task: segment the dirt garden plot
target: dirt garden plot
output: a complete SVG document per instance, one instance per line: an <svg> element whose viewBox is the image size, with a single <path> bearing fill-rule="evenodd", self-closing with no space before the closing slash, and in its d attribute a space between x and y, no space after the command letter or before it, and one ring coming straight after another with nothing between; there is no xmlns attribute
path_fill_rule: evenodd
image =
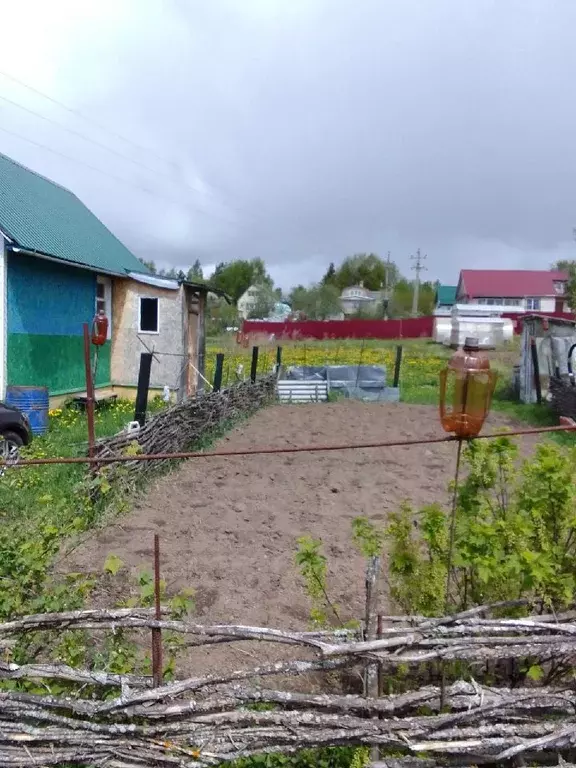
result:
<svg viewBox="0 0 576 768"><path fill-rule="evenodd" d="M206 623L233 623L303 629L309 621L309 606L293 561L297 537L307 534L322 539L328 561L331 596L338 602L346 619L363 615L364 563L351 544L351 522L360 514L384 524L388 513L407 499L416 507L434 501L448 503L447 485L453 476L456 450L454 443L402 448L189 460L171 474L155 482L131 513L99 532L67 558L67 569L100 572L107 556L113 552L125 562L125 587L140 568L151 568L153 532L161 533L162 573L170 592L186 586L196 588L197 619ZM349 401L340 403L269 407L219 441L218 447L238 449L272 446L316 445L437 436L442 435L435 407L400 404L367 404ZM245 665L247 652L235 644L203 651L202 668ZM488 428L511 426L510 420L494 414ZM522 449L528 452L538 437L522 438ZM266 660L266 644L257 648L257 661Z"/></svg>

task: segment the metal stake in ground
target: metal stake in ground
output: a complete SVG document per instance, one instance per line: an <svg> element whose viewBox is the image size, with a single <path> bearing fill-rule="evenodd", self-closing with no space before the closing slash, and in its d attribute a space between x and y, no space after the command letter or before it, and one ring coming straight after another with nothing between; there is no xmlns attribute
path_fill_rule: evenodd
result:
<svg viewBox="0 0 576 768"><path fill-rule="evenodd" d="M450 592L452 569L453 552L455 539L456 519L458 496L458 486L461 460L462 446L463 440L459 438L458 443L451 510L448 553L447 560L447 571L445 593L445 611L449 611L450 597ZM440 697L441 709L444 707L445 703L446 678L444 661L441 661L441 695Z"/></svg>
<svg viewBox="0 0 576 768"><path fill-rule="evenodd" d="M94 387L91 362L90 358L91 344L89 324L83 323L84 354L85 371L86 387L86 408L88 431L88 454L90 458L94 457L95 436L94 413Z"/></svg>
<svg viewBox="0 0 576 768"><path fill-rule="evenodd" d="M213 392L219 392L221 388L222 382L223 369L224 357L224 353L218 353L216 356L216 360L214 376L213 383Z"/></svg>
<svg viewBox="0 0 576 768"><path fill-rule="evenodd" d="M162 633L161 628L152 628L152 661L153 681L154 687L161 687L163 682ZM154 534L154 587L155 617L157 621L161 621L161 601L160 578L160 557L159 534Z"/></svg>
<svg viewBox="0 0 576 768"><path fill-rule="evenodd" d="M140 359L140 363L135 410L134 420L139 422L140 426L144 426L146 419L148 396L150 381L151 368L153 353L141 353Z"/></svg>
<svg viewBox="0 0 576 768"><path fill-rule="evenodd" d="M531 356L533 368L533 373L534 385L536 393L536 398L537 404L542 405L542 395L540 375L538 352L537 346L535 337L530 339Z"/></svg>
<svg viewBox="0 0 576 768"><path fill-rule="evenodd" d="M396 347L396 354L394 371L393 386L395 388L399 387L400 373L401 365L403 348L401 344Z"/></svg>
<svg viewBox="0 0 576 768"><path fill-rule="evenodd" d="M252 382L255 383L256 381L258 365L259 350L259 346L253 346L252 351L251 372L250 377Z"/></svg>

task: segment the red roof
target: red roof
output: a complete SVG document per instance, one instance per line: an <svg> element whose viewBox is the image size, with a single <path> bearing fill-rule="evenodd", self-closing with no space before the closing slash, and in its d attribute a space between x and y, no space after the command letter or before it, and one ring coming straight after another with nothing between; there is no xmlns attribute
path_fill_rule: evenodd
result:
<svg viewBox="0 0 576 768"><path fill-rule="evenodd" d="M458 296L466 296L470 298L487 297L506 297L513 298L554 296L558 295L554 288L554 281L566 281L570 278L567 273L558 271L502 270L461 270L458 291Z"/></svg>

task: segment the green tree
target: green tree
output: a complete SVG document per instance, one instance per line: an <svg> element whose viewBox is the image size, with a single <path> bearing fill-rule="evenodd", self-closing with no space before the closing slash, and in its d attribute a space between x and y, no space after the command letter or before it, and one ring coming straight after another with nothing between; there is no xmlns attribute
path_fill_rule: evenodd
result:
<svg viewBox="0 0 576 768"><path fill-rule="evenodd" d="M357 254L345 260L335 274L334 283L341 289L362 283L368 290L380 290L384 285L393 286L398 278L398 270L394 262L383 261L377 254L371 253L369 254Z"/></svg>
<svg viewBox="0 0 576 768"><path fill-rule="evenodd" d="M273 280L267 273L264 262L260 259L252 260L238 260L226 263L225 262L218 264L210 282L215 287L225 292L236 302L251 285L264 285L273 288Z"/></svg>
<svg viewBox="0 0 576 768"><path fill-rule="evenodd" d="M272 313L276 301L276 297L271 287L265 284L258 287L254 303L248 314L248 319L265 319Z"/></svg>
<svg viewBox="0 0 576 768"><path fill-rule="evenodd" d="M396 318L409 316L411 312L413 291L413 287L410 281L404 278L400 278L396 283L392 292L388 311L389 317Z"/></svg>
<svg viewBox="0 0 576 768"><path fill-rule="evenodd" d="M421 283L419 293L418 310L421 315L429 315L433 313L435 305L436 284L433 282L426 281L426 282Z"/></svg>
<svg viewBox="0 0 576 768"><path fill-rule="evenodd" d="M234 304L230 304L223 298L210 294L208 299L207 308L206 331L209 336L215 336L223 332L228 328L235 328L241 325L236 306Z"/></svg>
<svg viewBox="0 0 576 768"><path fill-rule="evenodd" d="M194 282L203 281L204 279L202 266L199 260L196 259L192 266L188 270L186 277L187 281Z"/></svg>
<svg viewBox="0 0 576 768"><path fill-rule="evenodd" d="M400 278L396 283L391 293L388 309L388 317L395 318L407 317L411 315L414 286L412 282L404 278ZM418 310L419 314L424 315L428 315L432 314L434 308L435 292L435 284L432 282L422 282L419 287Z"/></svg>
<svg viewBox="0 0 576 768"><path fill-rule="evenodd" d="M324 276L320 282L325 285L327 284L336 285L337 283L336 274L336 270L333 262L331 262Z"/></svg>
<svg viewBox="0 0 576 768"><path fill-rule="evenodd" d="M157 273L159 277L172 278L177 278L178 274L175 268L173 267L172 267L168 270L162 269L157 272Z"/></svg>
<svg viewBox="0 0 576 768"><path fill-rule="evenodd" d="M340 293L337 287L333 285L320 283L307 288L301 285L295 287L290 294L289 300L293 311L303 312L307 318L315 320L325 320L341 312Z"/></svg>
<svg viewBox="0 0 576 768"><path fill-rule="evenodd" d="M149 261L146 260L142 258L138 259L152 274L156 274L157 272L157 268L155 262L151 260Z"/></svg>

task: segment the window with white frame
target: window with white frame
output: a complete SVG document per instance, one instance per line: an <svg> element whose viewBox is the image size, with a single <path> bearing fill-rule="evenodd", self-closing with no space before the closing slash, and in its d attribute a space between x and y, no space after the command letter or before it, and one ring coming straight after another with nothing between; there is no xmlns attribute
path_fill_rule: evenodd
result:
<svg viewBox="0 0 576 768"><path fill-rule="evenodd" d="M535 310L537 311L541 309L541 302L540 298L527 298L526 301L526 308L529 310Z"/></svg>
<svg viewBox="0 0 576 768"><path fill-rule="evenodd" d="M139 299L139 333L159 333L159 299L156 297L149 297L141 296Z"/></svg>
<svg viewBox="0 0 576 768"><path fill-rule="evenodd" d="M98 315L100 311L103 311L108 320L108 325L107 338L111 339L112 323L112 287L110 278L101 276L98 276L96 286L96 299L95 314Z"/></svg>

